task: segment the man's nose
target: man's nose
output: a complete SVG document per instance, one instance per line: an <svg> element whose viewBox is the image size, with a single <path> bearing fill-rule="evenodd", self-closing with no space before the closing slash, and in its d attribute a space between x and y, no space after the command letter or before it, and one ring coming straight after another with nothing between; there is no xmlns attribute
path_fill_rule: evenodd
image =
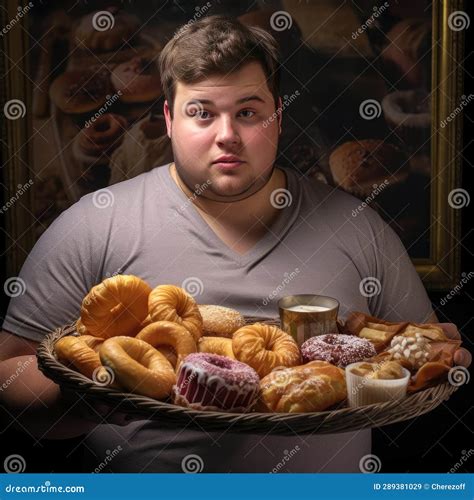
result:
<svg viewBox="0 0 474 500"><path fill-rule="evenodd" d="M219 120L218 127L216 138L216 142L224 144L236 144L240 142L240 138L236 124L231 117L223 117Z"/></svg>

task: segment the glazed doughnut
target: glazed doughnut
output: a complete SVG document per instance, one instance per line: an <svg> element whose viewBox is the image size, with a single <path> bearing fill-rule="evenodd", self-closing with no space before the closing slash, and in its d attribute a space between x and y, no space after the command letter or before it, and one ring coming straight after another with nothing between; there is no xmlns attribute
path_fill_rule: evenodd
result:
<svg viewBox="0 0 474 500"><path fill-rule="evenodd" d="M263 407L257 409L275 412L314 412L323 411L347 398L347 392L344 370L323 361L314 361L305 365L273 371L263 378L260 383L260 402Z"/></svg>
<svg viewBox="0 0 474 500"><path fill-rule="evenodd" d="M135 335L140 325L148 314L148 299L151 289L147 283L138 277L131 275L117 275L106 279L101 283L93 287L83 301L81 309L81 322L91 335L104 338L127 335Z"/></svg>
<svg viewBox="0 0 474 500"><path fill-rule="evenodd" d="M236 359L232 349L232 339L220 337L214 337L206 336L208 337L203 337L199 340L198 347L199 352L204 352L216 354L223 356L226 356L232 359Z"/></svg>
<svg viewBox="0 0 474 500"><path fill-rule="evenodd" d="M245 325L245 320L241 313L236 310L218 305L199 305L199 310L203 319L203 335L207 336L226 337L231 338L234 332Z"/></svg>
<svg viewBox="0 0 474 500"><path fill-rule="evenodd" d="M157 349L163 345L171 346L176 353L177 357L175 365L177 369L187 355L197 351L197 346L193 336L188 330L179 324L167 321L154 322L147 326L138 333L136 338L145 341Z"/></svg>
<svg viewBox="0 0 474 500"><path fill-rule="evenodd" d="M197 343L202 334L202 318L195 300L182 288L172 285L161 285L154 288L149 295L148 300L148 308L150 317L154 321L171 321L179 324L185 327L193 336Z"/></svg>
<svg viewBox="0 0 474 500"><path fill-rule="evenodd" d="M96 380L100 378L99 370L103 367L98 353L98 349L103 342L103 339L87 335L74 336L69 335L61 338L55 343L54 347L58 360L63 362L67 362L71 364L81 373L89 378Z"/></svg>
<svg viewBox="0 0 474 500"><path fill-rule="evenodd" d="M120 336L107 339L100 348L100 358L104 366L111 368L118 383L130 392L158 399L164 399L170 395L173 385L176 381L174 369L167 359L158 351L145 341L131 337Z"/></svg>
<svg viewBox="0 0 474 500"><path fill-rule="evenodd" d="M214 354L204 353L195 353L190 355L185 359L180 368L176 385L174 389L175 403L184 406L199 410L234 411L247 411L252 407L258 394L259 386L259 378L257 373L249 366L236 360Z"/></svg>
<svg viewBox="0 0 474 500"><path fill-rule="evenodd" d="M234 354L237 359L247 364L256 370L260 377L263 377L272 371L275 367L288 367L300 364L301 360L299 348L294 339L287 333L275 326L261 323L256 323L242 327L233 334L232 345Z"/></svg>
<svg viewBox="0 0 474 500"><path fill-rule="evenodd" d="M304 362L319 360L324 361L343 368L349 364L367 359L376 355L376 351L372 343L368 340L351 335L339 334L327 334L309 338L301 345L301 351Z"/></svg>
<svg viewBox="0 0 474 500"><path fill-rule="evenodd" d="M122 101L129 103L149 101L157 99L162 93L161 82L156 62L149 58L143 57L136 57L131 60L117 66L111 73L111 82L119 94Z"/></svg>

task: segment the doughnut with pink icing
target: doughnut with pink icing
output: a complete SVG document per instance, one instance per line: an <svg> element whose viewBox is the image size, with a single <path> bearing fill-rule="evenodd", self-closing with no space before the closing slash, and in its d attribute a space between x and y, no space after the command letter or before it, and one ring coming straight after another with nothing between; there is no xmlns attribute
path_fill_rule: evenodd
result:
<svg viewBox="0 0 474 500"><path fill-rule="evenodd" d="M312 337L303 343L301 347L301 352L305 363L317 360L325 361L342 368L351 363L361 361L376 355L375 349L371 342L353 335L335 334L328 334Z"/></svg>
<svg viewBox="0 0 474 500"><path fill-rule="evenodd" d="M220 355L208 353L192 353L187 356L180 367L177 378L177 382L174 387L175 403L184 406L200 410L227 411L243 412L251 408L257 397L259 388L259 376L252 368L244 363Z"/></svg>

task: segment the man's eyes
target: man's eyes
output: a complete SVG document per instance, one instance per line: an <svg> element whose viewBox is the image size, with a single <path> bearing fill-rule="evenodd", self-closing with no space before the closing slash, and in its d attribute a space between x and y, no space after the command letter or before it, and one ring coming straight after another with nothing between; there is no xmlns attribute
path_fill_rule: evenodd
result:
<svg viewBox="0 0 474 500"><path fill-rule="evenodd" d="M191 116L200 120L207 120L211 118L213 116L212 113L206 110L196 110ZM247 110L242 110L237 114L245 118L249 118L253 117L256 113L252 110L246 109Z"/></svg>

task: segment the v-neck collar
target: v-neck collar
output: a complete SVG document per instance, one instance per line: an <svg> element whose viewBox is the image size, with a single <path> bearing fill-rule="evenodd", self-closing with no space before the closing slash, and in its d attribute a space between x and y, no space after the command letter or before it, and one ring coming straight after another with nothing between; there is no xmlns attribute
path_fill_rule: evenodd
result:
<svg viewBox="0 0 474 500"><path fill-rule="evenodd" d="M295 173L288 168L278 167L286 174L287 184L287 189L291 195L284 195L290 202L289 206L285 207L263 236L247 251L243 254L238 253L226 244L216 233L202 216L191 201L175 182L170 171L171 163L155 169L157 175L161 175L163 183L172 197L176 202L171 208L177 211L179 216L183 214L178 207L186 207L185 212L204 233L209 246L220 252L240 266L249 266L260 260L279 244L299 216L301 204L301 186Z"/></svg>

